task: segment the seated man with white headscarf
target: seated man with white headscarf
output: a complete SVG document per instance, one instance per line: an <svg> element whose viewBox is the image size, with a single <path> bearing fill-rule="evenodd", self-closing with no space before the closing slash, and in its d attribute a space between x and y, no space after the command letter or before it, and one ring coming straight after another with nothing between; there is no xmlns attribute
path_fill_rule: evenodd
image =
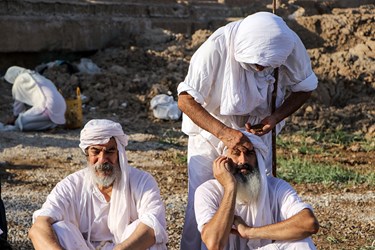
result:
<svg viewBox="0 0 375 250"><path fill-rule="evenodd" d="M264 161L268 149L259 137L249 133L243 132L250 140L254 148L250 149L240 148L228 149L226 156L220 156L213 162L213 172L216 180L210 180L200 185L195 193L195 213L199 230L203 241L208 249L293 249L298 250L315 248L310 236L318 231L319 225L311 206L303 202L292 187L286 181L270 176L266 176ZM203 245L201 249L207 249Z"/></svg>
<svg viewBox="0 0 375 250"><path fill-rule="evenodd" d="M82 250L89 249L152 249L157 250L166 249L167 237L166 229L165 210L156 181L150 174L132 167L128 163L125 150L129 139L124 133L120 124L109 120L96 119L88 122L81 132L80 141L80 147L87 156L87 167L70 175L57 184L47 198L41 209L33 213L33 224L29 232L29 236L36 249L78 249Z"/></svg>
<svg viewBox="0 0 375 250"><path fill-rule="evenodd" d="M58 125L65 124L65 119L66 103L63 97L51 81L38 73L18 66L13 66L9 68L3 78L12 85L12 95L14 100L13 109L13 116L6 123L10 125L14 125L14 130L29 131L33 130L37 131L55 128Z"/></svg>

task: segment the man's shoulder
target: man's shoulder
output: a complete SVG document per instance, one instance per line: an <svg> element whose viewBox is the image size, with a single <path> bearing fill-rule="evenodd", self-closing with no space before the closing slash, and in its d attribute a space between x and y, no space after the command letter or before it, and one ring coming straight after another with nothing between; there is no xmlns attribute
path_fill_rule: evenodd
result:
<svg viewBox="0 0 375 250"><path fill-rule="evenodd" d="M269 190L274 191L281 189L293 189L291 185L286 181L282 179L271 176L267 176L267 181Z"/></svg>
<svg viewBox="0 0 375 250"><path fill-rule="evenodd" d="M298 195L294 188L293 188L291 184L284 180L279 178L272 177L268 177L267 181L268 185L268 191L270 195L271 196L275 198L278 197L283 197L293 195Z"/></svg>
<svg viewBox="0 0 375 250"><path fill-rule="evenodd" d="M153 176L150 173L144 170L140 169L137 168L132 166L128 166L129 170L129 175L132 176L136 175L139 176Z"/></svg>
<svg viewBox="0 0 375 250"><path fill-rule="evenodd" d="M215 51L220 53L221 55L226 47L225 46L225 41L224 30L220 28L214 32L200 47L197 51L198 51L198 53L210 54L214 52Z"/></svg>
<svg viewBox="0 0 375 250"><path fill-rule="evenodd" d="M221 193L223 192L223 188L219 182L215 179L211 179L203 183L198 187L196 192L206 192L206 191L210 192Z"/></svg>
<svg viewBox="0 0 375 250"><path fill-rule="evenodd" d="M70 183L74 185L72 186L75 186L83 183L83 181L85 178L86 173L85 169L80 169L82 170L79 170L70 174L61 180L59 183Z"/></svg>
<svg viewBox="0 0 375 250"><path fill-rule="evenodd" d="M140 169L134 168L136 167L129 166L129 174L130 184L133 185L137 185L148 182L156 182L155 178L148 172Z"/></svg>

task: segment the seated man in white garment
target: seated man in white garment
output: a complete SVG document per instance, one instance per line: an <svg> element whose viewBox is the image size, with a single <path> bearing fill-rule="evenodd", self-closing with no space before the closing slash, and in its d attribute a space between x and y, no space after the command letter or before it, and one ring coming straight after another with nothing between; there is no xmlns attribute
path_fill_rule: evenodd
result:
<svg viewBox="0 0 375 250"><path fill-rule="evenodd" d="M249 133L243 132L250 140L253 145L253 149L240 148L228 149L225 156L220 156L213 162L213 172L216 180L210 180L200 185L195 194L195 214L197 219L198 229L201 233L202 240L205 244L202 249L228 249L293 249L298 250L315 248L310 236L318 231L319 225L311 206L303 202L292 187L286 182L280 179L266 175L264 161L268 149L259 137Z"/></svg>
<svg viewBox="0 0 375 250"><path fill-rule="evenodd" d="M35 249L100 249L104 250L111 249L119 250L124 249L166 249L167 237L166 229L165 210L156 181L150 174L132 167L128 163L125 150L129 139L124 133L120 124L109 120L96 119L88 122L81 132L79 145L87 157L87 167L68 176L57 184L47 198L41 209L33 213L33 224L29 232L29 236Z"/></svg>
<svg viewBox="0 0 375 250"><path fill-rule="evenodd" d="M18 66L13 66L9 68L3 78L12 85L12 95L14 100L13 109L13 115L6 122L13 130L30 131L36 131L52 129L59 125L65 124L65 119L66 103L63 97L51 81L38 73Z"/></svg>

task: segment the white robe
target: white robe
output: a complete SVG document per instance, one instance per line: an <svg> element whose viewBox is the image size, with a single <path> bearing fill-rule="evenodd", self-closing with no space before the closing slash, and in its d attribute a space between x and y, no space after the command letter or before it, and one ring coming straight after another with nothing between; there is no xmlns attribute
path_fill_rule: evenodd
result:
<svg viewBox="0 0 375 250"><path fill-rule="evenodd" d="M317 79L311 67L310 59L302 42L296 34L288 28L282 19L269 13L261 12L249 16L242 20L230 23L214 32L201 46L192 57L187 75L184 81L180 83L177 89L178 93L187 92L213 116L228 126L237 129L243 129L246 123L256 124L271 114L271 99L274 79L272 75L274 67L279 67L279 75L276 104L277 108L283 103L287 90L294 92L302 91L306 92L314 90L317 86ZM182 131L189 135L188 156L189 191L184 227L181 244L181 250L190 250L200 244L199 233L196 229L194 213L194 193L197 187L205 181L213 178L212 171L212 161L223 153L219 145L219 139L199 127L184 114L182 124ZM261 72L249 71L241 67L240 63L252 63L270 67ZM270 150L267 159L266 168L267 174L272 174L272 151ZM272 45L268 39L277 33L287 34L283 38ZM265 144L272 148L272 133L261 136ZM281 121L276 127L276 134L280 132L285 122ZM273 29L263 27L269 20Z"/></svg>
<svg viewBox="0 0 375 250"><path fill-rule="evenodd" d="M39 74L29 70L27 70L23 73L22 73L16 77L12 87L12 95L15 100L13 107L13 114L18 117L16 123L20 130L40 130L50 128L55 126L58 124L65 124L65 118L66 104L64 99L55 86L51 81ZM31 108L27 110L25 104L31 106Z"/></svg>
<svg viewBox="0 0 375 250"><path fill-rule="evenodd" d="M292 187L286 182L280 179L268 176L267 178L268 186L268 190L272 222L275 223L283 221L291 217L306 208L312 210L312 207L308 204L303 202ZM217 180L209 180L196 189L195 198L195 212L198 225L198 230L201 232L203 225L210 221L218 209L223 196L223 188ZM270 243L266 240L261 240L260 247L252 248L252 240L247 240L233 234L230 234L229 242L225 250L248 249L281 249L296 250L305 249L316 249L310 237L297 241L277 241ZM245 204L236 204L235 210L235 214L241 217L248 225L252 225L251 220L252 215L249 206ZM200 249L206 249L204 246Z"/></svg>
<svg viewBox="0 0 375 250"><path fill-rule="evenodd" d="M88 169L86 168L70 175L57 184L47 198L41 209L34 212L33 219L35 220L37 216L48 216L53 218L55 222L66 222L66 224L74 224L78 229L81 235L75 235L76 240L67 238L67 242L61 244L71 244L77 242L82 242L82 236L87 242L87 249L93 249L101 243L113 241L113 245L117 243L108 226L108 219L109 211L112 201L108 203L98 189L93 185L89 191L85 187L85 182ZM167 236L164 204L163 204L156 181L150 174L132 167L128 167L129 171L129 187L131 191L128 199L123 201L127 206L129 217L126 219L130 222L125 226L125 231L118 234L125 236L123 240L130 236L133 232L137 225L141 222L153 229L155 233L156 243L151 249L166 249ZM85 201L88 194L91 198ZM119 225L122 222L118 221ZM81 249L77 246L76 249Z"/></svg>

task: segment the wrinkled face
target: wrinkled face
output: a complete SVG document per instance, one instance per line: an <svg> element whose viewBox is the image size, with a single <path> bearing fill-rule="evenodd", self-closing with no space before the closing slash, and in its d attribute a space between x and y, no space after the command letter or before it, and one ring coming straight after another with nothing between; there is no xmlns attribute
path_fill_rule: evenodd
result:
<svg viewBox="0 0 375 250"><path fill-rule="evenodd" d="M237 181L237 190L236 201L241 204L245 203L249 204L251 203L256 204L261 188L261 179L255 151L244 148L238 149L228 149L227 156L231 159L230 164L230 170L232 174L233 174Z"/></svg>
<svg viewBox="0 0 375 250"><path fill-rule="evenodd" d="M90 170L92 177L96 184L100 186L108 187L108 186L112 185L115 180L121 173L119 164L118 155L117 145L115 139L111 138L109 142L105 144L101 145L93 145L88 147L86 153L87 151L88 166Z"/></svg>

